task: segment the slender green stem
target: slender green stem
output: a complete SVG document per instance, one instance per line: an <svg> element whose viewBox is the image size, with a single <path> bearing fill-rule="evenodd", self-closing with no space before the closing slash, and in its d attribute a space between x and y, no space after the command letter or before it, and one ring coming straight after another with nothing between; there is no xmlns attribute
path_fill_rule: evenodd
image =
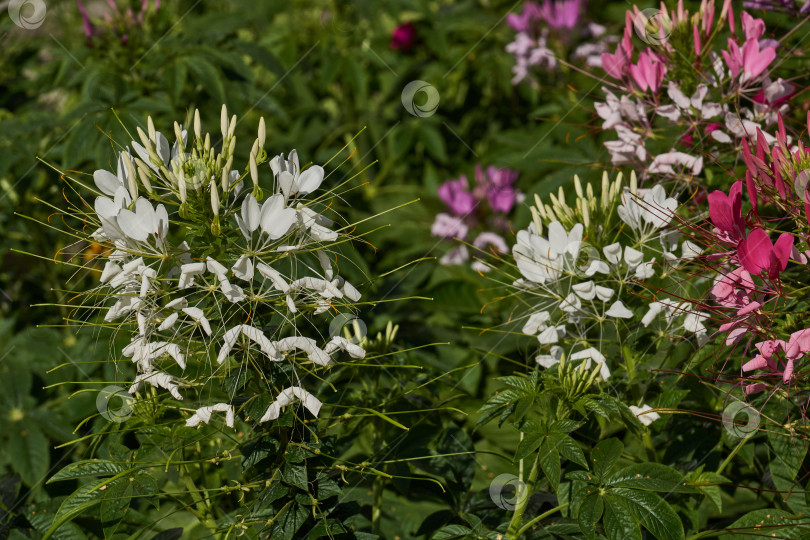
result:
<svg viewBox="0 0 810 540"><path fill-rule="evenodd" d="M553 514L564 509L569 506L569 503L565 503L549 510L546 512L534 518L527 523L519 530L517 534L517 539L521 536L526 532L533 526L540 521Z"/></svg>
<svg viewBox="0 0 810 540"><path fill-rule="evenodd" d="M200 517L202 524L216 535L217 527L216 521L210 516L209 509L206 503L200 495L200 490L199 490L191 477L190 472L187 466L185 468L185 474L182 474L184 482L194 502Z"/></svg>
<svg viewBox="0 0 810 540"><path fill-rule="evenodd" d="M656 462L655 449L652 442L651 437L649 430L645 428L644 432L642 436L648 460L652 462Z"/></svg>
<svg viewBox="0 0 810 540"><path fill-rule="evenodd" d="M718 474L722 474L722 472L725 468L739 451L745 443L756 431L751 431L742 439L732 451L726 459L721 463L716 472Z"/></svg>
<svg viewBox="0 0 810 540"><path fill-rule="evenodd" d="M523 515L526 509L529 500L534 490L534 486L539 472L539 467L540 451L538 450L535 459L528 477L524 485L524 491L519 494L518 500L506 534L507 540L516 540L521 535L519 533Z"/></svg>
<svg viewBox="0 0 810 540"><path fill-rule="evenodd" d="M378 475L374 480L373 487L372 525L371 525L373 534L379 534L381 531L381 525L380 521L382 510L382 502L384 489L386 478Z"/></svg>

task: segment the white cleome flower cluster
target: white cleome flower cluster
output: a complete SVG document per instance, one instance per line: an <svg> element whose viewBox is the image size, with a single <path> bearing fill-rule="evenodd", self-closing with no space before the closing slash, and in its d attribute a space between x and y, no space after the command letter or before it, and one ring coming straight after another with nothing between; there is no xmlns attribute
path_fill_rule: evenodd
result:
<svg viewBox="0 0 810 540"><path fill-rule="evenodd" d="M603 340L603 328L607 323L620 324L642 316L637 303L638 294L629 291L640 282L651 279L665 271L667 264L695 257L701 250L689 241L682 242L680 255L673 252L678 246L678 230L662 230L672 221L678 201L667 197L664 188L659 185L647 190L636 189L634 175L630 187L616 197L615 213L625 229L624 233L602 234L602 224L591 224L589 235L597 238L589 243L583 237L587 226L576 222L568 229L557 220L547 223L547 237L537 233L544 229L542 216L565 214L566 206L553 212L551 208L532 208L534 222L527 228L518 232L512 251L517 268L522 277L514 282L521 292L521 297L532 307L522 328L522 333L535 336L545 352L537 355L536 362L546 368L558 364L564 352L569 359L601 364L600 372L603 379L608 379L610 371L599 345ZM686 313L682 324L685 330L698 331L704 327L695 318L704 314ZM654 301L653 308L641 321L646 328L665 305ZM673 318L685 313L670 309L666 322L671 324ZM573 343L572 351L564 351L562 342ZM578 200L577 208L587 210L586 205ZM606 215L612 213L610 208L600 209ZM608 244L606 238L616 240Z"/></svg>
<svg viewBox="0 0 810 540"><path fill-rule="evenodd" d="M268 405L259 422L278 419L281 408L297 400L312 414L318 416L322 402L301 386L296 365L307 371L331 365L342 350L351 358L364 358L364 349L340 336L303 336L301 328L318 328L316 316L329 310L352 309L361 296L357 289L337 273L332 263L338 232L333 221L322 214L337 196L330 190L315 196L324 180L324 169L314 164L302 171L296 151L269 159L263 148L265 135L263 118L246 167L242 172L233 167L236 117L229 118L223 106L221 152L212 147L210 134L202 134L198 111L193 116L194 139L188 144L189 133L176 123L173 144L149 122L147 134L138 128L139 141L119 153L117 172L96 171L93 178L98 194L87 221L98 225L90 238L107 248L100 286L91 293L98 298L113 298L112 305L104 305L104 321L122 332L131 330L131 340L121 353L133 362L137 372L129 392L135 395L145 384L168 391L175 400L184 400L180 389L198 387L198 394L211 395L211 386L231 374L257 366L260 371L281 363L289 363L283 380L261 374ZM198 407L187 421L189 427L209 422L213 412L225 413L225 423L233 428L236 415L232 390L228 401ZM245 187L249 176L253 189Z"/></svg>

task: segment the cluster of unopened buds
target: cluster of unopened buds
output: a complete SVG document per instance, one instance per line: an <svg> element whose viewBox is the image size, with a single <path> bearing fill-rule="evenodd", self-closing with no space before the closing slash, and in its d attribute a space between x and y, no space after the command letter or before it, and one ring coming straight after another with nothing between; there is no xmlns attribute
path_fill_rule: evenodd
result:
<svg viewBox="0 0 810 540"><path fill-rule="evenodd" d="M326 311L353 310L361 295L354 286L337 274L331 263L339 233L323 212L331 203L337 186L317 194L324 180L324 168L314 164L302 170L296 151L267 160L263 118L244 169L234 167L236 116L230 117L222 106L220 151L215 149L209 133L202 133L199 111L192 113L192 134L175 122L173 143L155 129L150 117L146 133L138 127L138 139L118 154L116 174L100 169L93 174L97 194L93 211L80 217L96 227L90 238L106 247L100 285L88 293L105 313L104 322L132 335L122 354L135 364L137 373L128 392L136 394L145 383L168 391L175 400L182 400L181 388L194 388L201 397L219 393L230 399L226 402L203 405L186 421L189 427L208 422L213 412L224 412L227 425L233 427L236 409L220 381L233 371L243 372L257 366L259 383L272 398L260 422L277 419L283 407L298 399L311 414L317 416L322 402L302 387L296 365L306 372L333 364L335 355L343 351L353 358L363 358L364 349L343 336L314 331L315 338L301 335L306 330L330 325L316 317ZM100 307L109 298L113 305ZM272 365L284 366L274 372Z"/></svg>
<svg viewBox="0 0 810 540"><path fill-rule="evenodd" d="M769 69L778 56L779 42L765 37L765 23L743 11L737 24L731 1L726 0L715 22L714 0L703 0L698 12L690 15L681 2L670 12L663 6L652 19L646 11L627 11L624 34L614 52L602 54L602 66L608 76L617 82L604 89L606 101L595 106L604 130L615 131L617 138L605 143L614 164L633 166L644 179L650 175L687 179L703 172L703 155L716 157L725 151L735 151L745 137L753 137L758 129L766 130L775 124L778 113L787 111L787 101L795 92L794 86L781 78L771 78ZM632 37L634 32L648 45L636 54ZM724 34L727 26L729 37L723 42L717 37Z"/></svg>

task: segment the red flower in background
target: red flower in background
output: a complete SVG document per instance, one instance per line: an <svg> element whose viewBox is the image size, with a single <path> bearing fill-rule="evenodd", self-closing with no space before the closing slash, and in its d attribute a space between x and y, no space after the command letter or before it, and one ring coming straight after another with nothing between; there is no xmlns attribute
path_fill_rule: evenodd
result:
<svg viewBox="0 0 810 540"><path fill-rule="evenodd" d="M392 34L392 38L390 46L392 50L399 50L405 52L409 51L413 47L416 42L417 29L413 23L409 22L400 25L395 28Z"/></svg>

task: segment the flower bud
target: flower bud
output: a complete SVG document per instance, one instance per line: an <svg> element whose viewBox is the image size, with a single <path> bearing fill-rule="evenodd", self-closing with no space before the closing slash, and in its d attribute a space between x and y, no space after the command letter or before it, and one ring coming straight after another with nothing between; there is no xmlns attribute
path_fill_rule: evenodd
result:
<svg viewBox="0 0 810 540"><path fill-rule="evenodd" d="M143 145L147 150L151 148L152 144L150 140L140 127L141 126L136 126L136 130L141 142Z"/></svg>
<svg viewBox="0 0 810 540"><path fill-rule="evenodd" d="M185 172L181 168L178 182L178 186L179 196L181 203L185 203L187 199Z"/></svg>
<svg viewBox="0 0 810 540"><path fill-rule="evenodd" d="M602 208L606 210L609 205L609 196L610 186L607 173L608 172L604 171L602 177L602 183L601 204Z"/></svg>
<svg viewBox="0 0 810 540"><path fill-rule="evenodd" d="M138 167L137 170L138 176L147 192L151 194L153 192L150 179L149 178L149 174L143 167Z"/></svg>
<svg viewBox="0 0 810 540"><path fill-rule="evenodd" d="M234 136L236 126L237 122L237 118L234 114L231 118L229 125L228 136L229 138Z"/></svg>
<svg viewBox="0 0 810 540"><path fill-rule="evenodd" d="M251 153L250 158L250 163L249 165L250 169L250 173L254 186L258 186L258 170L255 155Z"/></svg>
<svg viewBox="0 0 810 540"><path fill-rule="evenodd" d="M149 139L155 145L157 140L155 127L151 116L147 116L147 123Z"/></svg>
<svg viewBox="0 0 810 540"><path fill-rule="evenodd" d="M196 139L201 137L201 125L199 113L199 110L195 110L194 115L193 126Z"/></svg>
<svg viewBox="0 0 810 540"><path fill-rule="evenodd" d="M542 221L538 212L535 207L530 207L533 222L537 231L537 235L541 235L543 230Z"/></svg>
<svg viewBox="0 0 810 540"><path fill-rule="evenodd" d="M230 182L229 175L229 169L226 167L222 169L221 176L221 186L224 194L228 192Z"/></svg>
<svg viewBox="0 0 810 540"><path fill-rule="evenodd" d="M213 212L215 216L219 216L219 210L220 202L216 183L211 182L210 186L211 196L211 207Z"/></svg>
<svg viewBox="0 0 810 540"><path fill-rule="evenodd" d="M229 128L227 108L225 104L223 104L221 110L221 131L223 140L228 137Z"/></svg>
<svg viewBox="0 0 810 540"><path fill-rule="evenodd" d="M175 135L177 142L178 152L179 156L183 156L185 148L185 144L182 133L182 129L180 125L176 122L174 122L174 129Z"/></svg>
<svg viewBox="0 0 810 540"><path fill-rule="evenodd" d="M588 205L583 203L582 206L581 211L583 220L583 224L585 228L589 227L590 222L589 217L590 219L590 212L588 206Z"/></svg>
<svg viewBox="0 0 810 540"><path fill-rule="evenodd" d="M128 190L133 201L137 198L138 191L137 186L137 177L135 169L133 165L131 157L128 152L122 152L121 154L126 172Z"/></svg>
<svg viewBox="0 0 810 540"><path fill-rule="evenodd" d="M263 117L261 117L259 123L258 132L258 136L259 146L263 148L265 143L266 133L265 121Z"/></svg>

